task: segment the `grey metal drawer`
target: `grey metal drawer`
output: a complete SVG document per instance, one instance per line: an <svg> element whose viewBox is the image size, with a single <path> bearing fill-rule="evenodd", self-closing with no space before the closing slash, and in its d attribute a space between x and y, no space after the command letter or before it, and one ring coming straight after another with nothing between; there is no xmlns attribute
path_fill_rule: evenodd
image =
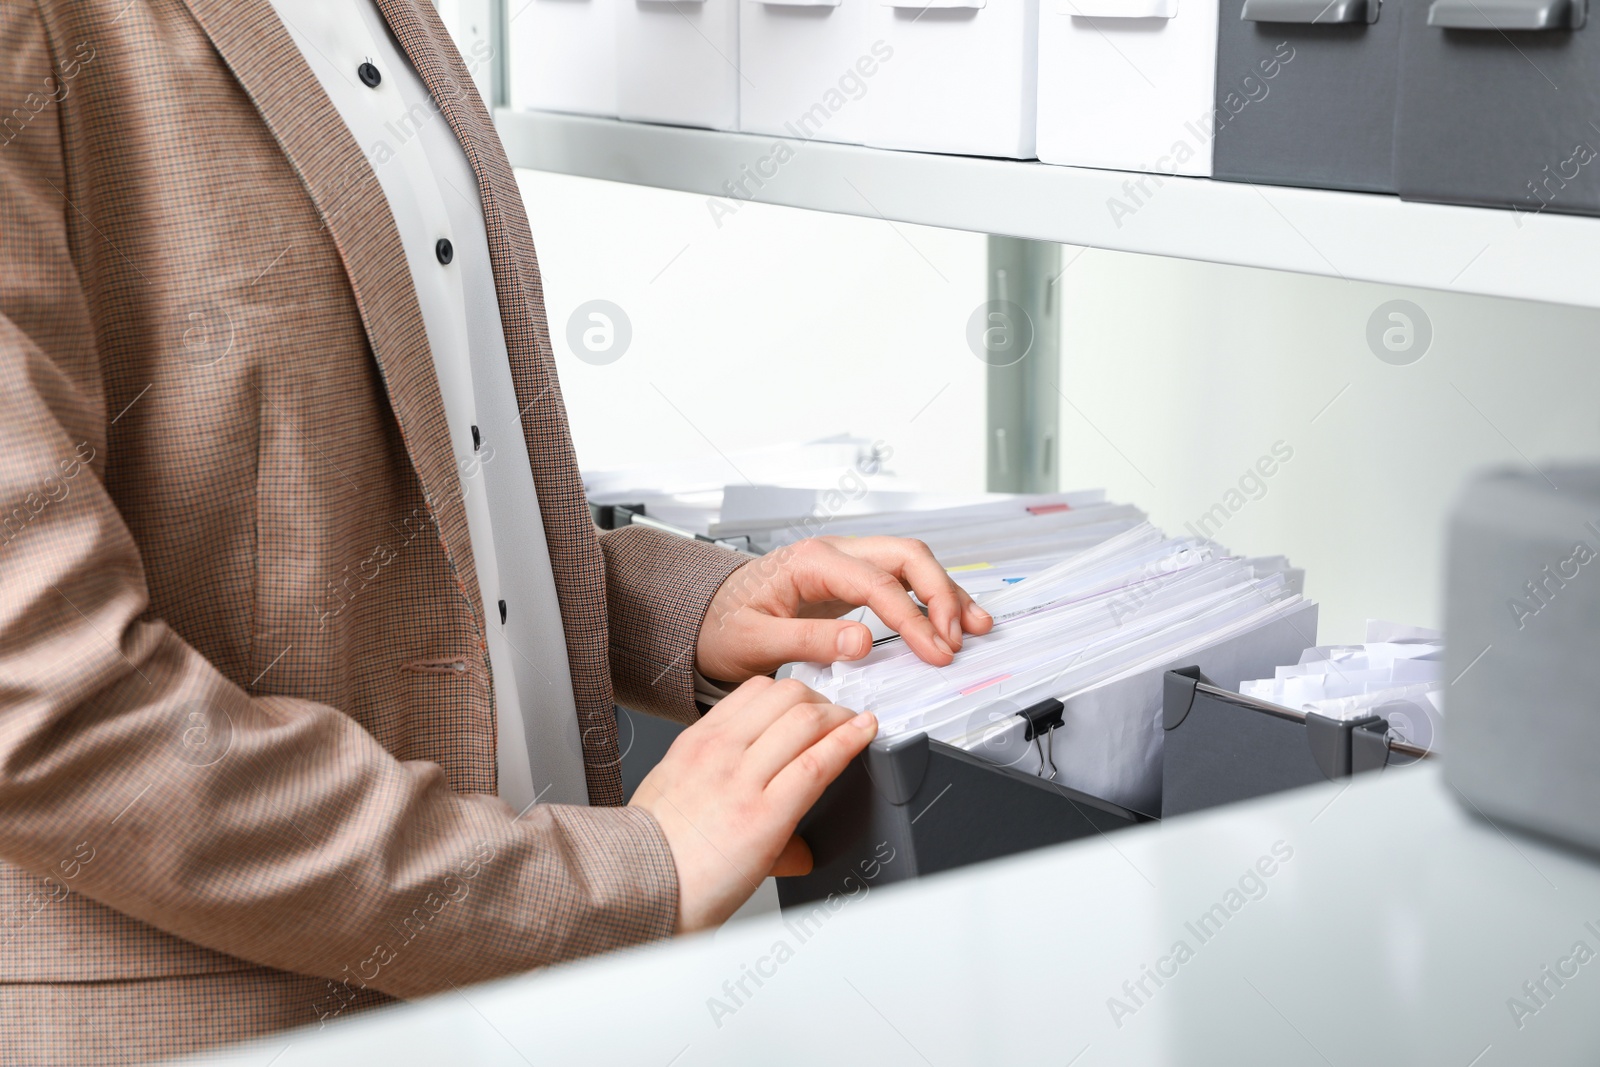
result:
<svg viewBox="0 0 1600 1067"><path fill-rule="evenodd" d="M1395 116L1403 5L1399 0L1222 0L1217 73L1217 130L1214 156L1216 177L1229 180L1376 192L1396 192L1393 169Z"/></svg>
<svg viewBox="0 0 1600 1067"><path fill-rule="evenodd" d="M1404 0L1408 11L1403 28L1400 108L1397 129L1397 169L1401 196L1410 199L1517 208L1525 212L1600 213L1600 167L1594 163L1600 134L1600 27L1588 24L1586 5L1578 0Z"/></svg>

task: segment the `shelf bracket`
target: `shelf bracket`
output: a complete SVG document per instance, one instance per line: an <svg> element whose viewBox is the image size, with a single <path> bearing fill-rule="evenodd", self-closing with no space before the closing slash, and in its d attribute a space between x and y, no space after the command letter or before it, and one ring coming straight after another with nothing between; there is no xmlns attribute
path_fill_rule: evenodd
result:
<svg viewBox="0 0 1600 1067"><path fill-rule="evenodd" d="M987 489L1000 492L1055 492L1059 486L1059 442L1061 309L1060 305L1061 245L991 234L987 239L987 302L968 337L987 364Z"/></svg>

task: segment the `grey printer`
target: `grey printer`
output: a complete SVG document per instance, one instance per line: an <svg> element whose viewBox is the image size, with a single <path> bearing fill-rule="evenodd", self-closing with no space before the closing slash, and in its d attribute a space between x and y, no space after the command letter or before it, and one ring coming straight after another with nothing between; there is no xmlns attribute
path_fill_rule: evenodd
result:
<svg viewBox="0 0 1600 1067"><path fill-rule="evenodd" d="M1445 778L1471 808L1486 818L1600 851L1600 466L1493 471L1469 482L1458 501L1449 522L1446 603L1447 666L1444 717Z"/></svg>

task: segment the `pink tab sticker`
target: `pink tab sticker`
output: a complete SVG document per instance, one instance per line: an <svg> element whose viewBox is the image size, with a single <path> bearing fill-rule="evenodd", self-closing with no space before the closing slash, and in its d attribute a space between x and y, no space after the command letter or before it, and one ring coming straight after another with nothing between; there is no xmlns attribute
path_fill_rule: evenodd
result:
<svg viewBox="0 0 1600 1067"><path fill-rule="evenodd" d="M972 685L960 690L960 695L965 696L981 690L1009 679L1012 675L1009 672Z"/></svg>

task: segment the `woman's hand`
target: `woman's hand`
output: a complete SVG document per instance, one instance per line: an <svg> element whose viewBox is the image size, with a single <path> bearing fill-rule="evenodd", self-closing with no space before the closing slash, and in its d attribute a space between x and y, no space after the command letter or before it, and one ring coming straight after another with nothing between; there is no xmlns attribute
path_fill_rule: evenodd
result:
<svg viewBox="0 0 1600 1067"><path fill-rule="evenodd" d="M793 831L827 786L876 735L876 718L829 704L825 698L797 681L758 677L746 682L677 738L661 762L642 781L629 804L648 810L659 824L673 854L680 894L678 932L686 933L719 925L750 897L767 874L786 876L809 873L812 863L809 849Z"/></svg>
<svg viewBox="0 0 1600 1067"><path fill-rule="evenodd" d="M837 618L857 607L867 605L925 661L938 667L950 663L967 633L987 634L994 622L945 572L926 545L916 540L888 537L844 538L824 537L801 541L759 558L731 575L713 599L697 639L696 666L706 678L734 682L769 673L788 662L854 660L865 656L871 648L871 632L865 625ZM907 593L913 591L928 608L925 616Z"/></svg>

